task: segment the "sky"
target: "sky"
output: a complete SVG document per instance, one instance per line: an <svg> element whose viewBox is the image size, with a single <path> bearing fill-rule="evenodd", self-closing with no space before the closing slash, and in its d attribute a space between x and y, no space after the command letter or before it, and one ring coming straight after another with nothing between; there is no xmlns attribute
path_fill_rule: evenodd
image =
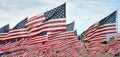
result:
<svg viewBox="0 0 120 57"><path fill-rule="evenodd" d="M19 22L25 18L27 17L31 18L30 17L43 13L60 5L66 2L67 6L66 10L66 14L67 24L71 23L71 22L75 21L75 29L73 30L77 30L78 34L80 34L93 24L96 22L100 21L102 19L107 16L111 13L116 10L118 10L118 14L117 16L118 22L116 23L119 23L117 26L118 33L119 31L120 33L120 0L0 0L0 27L1 27L7 24L10 24L10 28L12 28Z"/></svg>

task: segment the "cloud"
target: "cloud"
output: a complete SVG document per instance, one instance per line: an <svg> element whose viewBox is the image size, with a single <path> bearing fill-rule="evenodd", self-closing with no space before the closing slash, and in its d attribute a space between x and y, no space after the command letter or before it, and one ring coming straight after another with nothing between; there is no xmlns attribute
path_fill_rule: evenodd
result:
<svg viewBox="0 0 120 57"><path fill-rule="evenodd" d="M10 10L17 9L21 9L22 10L27 8L36 7L45 6L46 4L37 0L31 1L33 0L19 0L21 1L13 0L11 1L7 0L3 1L3 0L0 2L0 7L5 10Z"/></svg>
<svg viewBox="0 0 120 57"><path fill-rule="evenodd" d="M11 29L13 27L20 21L26 17L30 17L29 18L36 15L43 13L51 9L55 8L55 6L51 5L47 5L41 6L42 5L34 7L33 6L29 7L24 6L27 8L21 9L16 9L16 7L12 8L14 9L9 9L8 7L8 10L4 10L4 8L0 9L0 21L1 21L5 24L10 23ZM2 25L2 23L0 23L0 25ZM7 3L6 7L8 5ZM17 3L16 5L18 5ZM56 6L58 6L57 4ZM12 1L12 3L13 3L13 2ZM15 5L15 4L14 3L14 5ZM12 6L12 5L11 4L11 6ZM0 5L0 7L1 7L1 6ZM0 27L1 27L1 26L0 26Z"/></svg>
<svg viewBox="0 0 120 57"><path fill-rule="evenodd" d="M117 9L120 10L119 5L120 7L120 4L119 4L116 2L113 3L112 1L111 3L106 1L102 1L88 0L82 0L72 1L73 0L69 1L69 4L73 5L71 6L72 7L68 9L67 15L68 21L69 20L70 20L70 22L69 21L68 22L69 24L71 22L74 21L76 22L76 26L75 27L78 31L79 34L86 30L87 28L96 22L97 22L107 16L111 13ZM119 18L120 20L120 17L118 17Z"/></svg>
<svg viewBox="0 0 120 57"><path fill-rule="evenodd" d="M68 1L66 0L49 0L51 1L45 0L39 0L37 1L43 2L47 4L55 5L58 4L62 4Z"/></svg>
<svg viewBox="0 0 120 57"><path fill-rule="evenodd" d="M45 12L62 4L65 2L66 2L67 6L67 24L74 21L76 22L75 29L77 29L79 34L83 32L85 30L91 25L96 22L97 22L114 11L116 9L120 10L119 5L120 7L120 4L117 2L109 2L108 4L108 1L104 1L90 0L74 0L76 1L70 0L49 0L51 1L45 0L19 0L20 1L16 0L11 0L13 1L5 0L1 0L0 3L0 21L3 21L1 22L0 23L1 26L9 23L11 24L11 28L15 26L17 23L23 19L28 16L29 18L38 14L44 13ZM120 13L119 14L120 16ZM119 18L120 20L120 17Z"/></svg>

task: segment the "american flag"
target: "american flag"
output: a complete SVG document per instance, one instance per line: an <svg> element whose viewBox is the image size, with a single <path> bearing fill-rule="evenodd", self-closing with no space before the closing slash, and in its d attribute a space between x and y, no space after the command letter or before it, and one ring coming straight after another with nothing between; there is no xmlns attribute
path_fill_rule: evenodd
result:
<svg viewBox="0 0 120 57"><path fill-rule="evenodd" d="M50 41L55 40L66 39L68 39L64 37L69 36L74 36L74 32L73 31L69 31L67 32L56 32L48 34L48 38Z"/></svg>
<svg viewBox="0 0 120 57"><path fill-rule="evenodd" d="M28 36L28 32L26 28L24 28L25 25L27 21L27 18L24 19L15 26L12 30L8 32L7 38L9 39L16 38L27 38Z"/></svg>
<svg viewBox="0 0 120 57"><path fill-rule="evenodd" d="M43 36L39 36L33 37L29 39L29 44L31 45L40 43L47 42L48 42L47 36L45 35Z"/></svg>
<svg viewBox="0 0 120 57"><path fill-rule="evenodd" d="M84 41L88 41L90 39L89 36L91 36L95 33L92 33L96 31L94 30L96 30L98 26L98 22L94 24L87 29L84 33Z"/></svg>
<svg viewBox="0 0 120 57"><path fill-rule="evenodd" d="M8 50L10 45L11 45L10 41L9 43L7 43L1 48L3 48L2 51L4 51Z"/></svg>
<svg viewBox="0 0 120 57"><path fill-rule="evenodd" d="M73 57L76 57L80 55L75 51L76 50L70 47L68 48L67 49L68 53Z"/></svg>
<svg viewBox="0 0 120 57"><path fill-rule="evenodd" d="M83 44L78 41L78 39L74 39L77 41L73 43L72 44L72 48L79 52L81 55L86 56L87 54L87 52Z"/></svg>
<svg viewBox="0 0 120 57"><path fill-rule="evenodd" d="M6 38L8 33L0 33L0 40L5 40Z"/></svg>
<svg viewBox="0 0 120 57"><path fill-rule="evenodd" d="M48 41L46 44L45 42L45 44L41 46L40 50L45 51L46 51L50 49L50 45Z"/></svg>
<svg viewBox="0 0 120 57"><path fill-rule="evenodd" d="M72 43L72 48L77 49L82 47L82 44L77 40L76 42Z"/></svg>
<svg viewBox="0 0 120 57"><path fill-rule="evenodd" d="M26 22L25 28L29 29L33 26L38 26L44 22L45 20L44 14L41 14L34 16L28 19L27 24Z"/></svg>
<svg viewBox="0 0 120 57"><path fill-rule="evenodd" d="M98 50L97 54L102 55L100 54L105 54L106 49L105 48L107 47L100 47Z"/></svg>
<svg viewBox="0 0 120 57"><path fill-rule="evenodd" d="M115 54L115 53L117 50L116 46L117 44L117 40L115 38L111 38L107 44L109 51L108 49L108 53L110 53Z"/></svg>
<svg viewBox="0 0 120 57"><path fill-rule="evenodd" d="M19 45L27 45L28 43L28 39L24 39L22 40L21 38L21 42L20 40Z"/></svg>
<svg viewBox="0 0 120 57"><path fill-rule="evenodd" d="M12 30L8 32L7 39L11 39L20 38L27 38L28 36L28 31L25 29L15 29L17 30Z"/></svg>
<svg viewBox="0 0 120 57"><path fill-rule="evenodd" d="M15 51L20 49L25 49L23 47L21 48L21 46L18 46L18 42L14 42L13 44L12 42L9 48L10 53L11 51Z"/></svg>
<svg viewBox="0 0 120 57"><path fill-rule="evenodd" d="M96 42L98 43L91 43L91 41L87 48L87 51L88 49L90 53L91 52L97 51L100 46L101 43Z"/></svg>
<svg viewBox="0 0 120 57"><path fill-rule="evenodd" d="M84 35L85 31L84 31L79 35L78 36L78 40L82 43L84 39Z"/></svg>
<svg viewBox="0 0 120 57"><path fill-rule="evenodd" d="M66 31L73 31L74 29L74 23L76 22L71 22L73 23L67 24L67 28Z"/></svg>
<svg viewBox="0 0 120 57"><path fill-rule="evenodd" d="M25 24L25 28L28 28L29 33L30 31L30 36L34 36L42 34L47 32L60 31L65 31L66 29L66 12L65 14L66 10L65 12L66 4L63 4L51 10L39 15L33 17L29 19L26 25Z"/></svg>
<svg viewBox="0 0 120 57"><path fill-rule="evenodd" d="M5 33L9 32L9 24L6 25L1 28L0 29L0 33Z"/></svg>
<svg viewBox="0 0 120 57"><path fill-rule="evenodd" d="M108 41L107 45L110 46L115 46L117 42L118 41L114 38L112 38Z"/></svg>
<svg viewBox="0 0 120 57"><path fill-rule="evenodd" d="M26 52L22 54L22 57L29 57L29 54Z"/></svg>
<svg viewBox="0 0 120 57"><path fill-rule="evenodd" d="M102 38L102 40L104 40L103 36L107 36L105 35L110 34L116 33L116 12L118 11L116 11L112 13L111 14L100 21L94 24L89 28L85 31L84 37L85 37L84 41L86 41L90 39L93 39ZM89 32L90 32L90 33L89 34Z"/></svg>
<svg viewBox="0 0 120 57"><path fill-rule="evenodd" d="M9 44L7 49L10 51L14 51L18 49L15 48L17 47L17 43L15 41L14 43L11 43L10 46Z"/></svg>
<svg viewBox="0 0 120 57"><path fill-rule="evenodd" d="M97 41L101 40L106 39L106 36L104 35L99 35L101 36L96 36L95 39L90 39L90 41L96 41L99 40Z"/></svg>
<svg viewBox="0 0 120 57"><path fill-rule="evenodd" d="M51 49L51 51L52 49L51 53L54 53L52 51L56 52L54 51L58 51L58 49L60 46L59 45L60 41L55 37L53 37L63 32L59 31L56 31L58 32L53 32L48 34L48 38Z"/></svg>
<svg viewBox="0 0 120 57"><path fill-rule="evenodd" d="M51 47L55 50L54 51L66 49L68 46L69 48L69 44L74 42L75 38L74 40L75 37L77 39L75 35L74 37L74 32L73 31L70 31L66 32L58 32L50 33L49 32L48 37L50 44L53 43L51 44L56 43L58 43Z"/></svg>
<svg viewBox="0 0 120 57"><path fill-rule="evenodd" d="M101 36L96 36L92 39L90 39L90 43L99 43L105 41L106 41L106 36L104 35L99 35Z"/></svg>
<svg viewBox="0 0 120 57"><path fill-rule="evenodd" d="M77 31L76 29L74 32L74 36L78 36Z"/></svg>
<svg viewBox="0 0 120 57"><path fill-rule="evenodd" d="M98 46L102 43L94 43L94 44L90 42L88 46L88 48L94 47L97 46Z"/></svg>
<svg viewBox="0 0 120 57"><path fill-rule="evenodd" d="M117 37L118 41L117 43L119 44L120 42L120 33L118 33L116 37Z"/></svg>
<svg viewBox="0 0 120 57"><path fill-rule="evenodd" d="M90 53L89 57L95 57L95 55L96 51L94 51Z"/></svg>
<svg viewBox="0 0 120 57"><path fill-rule="evenodd" d="M9 24L6 25L1 28L0 29L0 40L5 40L7 36L8 33L6 32L9 32Z"/></svg>
<svg viewBox="0 0 120 57"><path fill-rule="evenodd" d="M118 39L120 39L120 33L118 33L117 36Z"/></svg>
<svg viewBox="0 0 120 57"><path fill-rule="evenodd" d="M72 43L75 43L76 41L74 38L77 38L76 36L71 36L71 37L64 37L69 39L64 39L64 41L63 40L61 41L63 44L61 44L61 48L67 45L71 45ZM78 41L78 40L77 40Z"/></svg>
<svg viewBox="0 0 120 57"><path fill-rule="evenodd" d="M57 31L57 32L48 33L48 40L50 41L57 40L56 36L58 36L58 34L63 33L61 31Z"/></svg>
<svg viewBox="0 0 120 57"><path fill-rule="evenodd" d="M58 55L58 57L64 57L65 56L65 52L60 52Z"/></svg>
<svg viewBox="0 0 120 57"><path fill-rule="evenodd" d="M28 17L27 17L21 21L14 27L13 28L12 30L19 29L25 28L24 27L28 20Z"/></svg>
<svg viewBox="0 0 120 57"><path fill-rule="evenodd" d="M35 29L31 29L30 32L30 36L35 36L43 33L50 32L54 31L52 32L57 31L62 31L66 30L66 20L64 19L52 19L54 20L50 20L48 21L43 23L43 25L39 27L32 27Z"/></svg>

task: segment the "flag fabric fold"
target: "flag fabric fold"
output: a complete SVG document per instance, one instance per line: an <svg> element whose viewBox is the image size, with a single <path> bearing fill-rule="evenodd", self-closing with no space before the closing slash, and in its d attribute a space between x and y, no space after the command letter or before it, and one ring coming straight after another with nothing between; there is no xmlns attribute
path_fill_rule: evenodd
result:
<svg viewBox="0 0 120 57"><path fill-rule="evenodd" d="M103 38L104 40L105 37L104 38L100 36L107 36L105 35L110 34L116 33L116 11L114 12L108 16L98 22L94 24L85 31L84 35L85 39L84 40L86 41L90 39Z"/></svg>

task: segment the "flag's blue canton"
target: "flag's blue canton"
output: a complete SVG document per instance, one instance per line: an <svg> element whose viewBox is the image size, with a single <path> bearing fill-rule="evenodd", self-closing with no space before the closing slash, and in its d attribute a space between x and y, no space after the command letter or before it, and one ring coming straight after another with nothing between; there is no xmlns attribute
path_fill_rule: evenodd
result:
<svg viewBox="0 0 120 57"><path fill-rule="evenodd" d="M78 40L82 40L84 38L82 37L84 36L80 35L78 36Z"/></svg>
<svg viewBox="0 0 120 57"><path fill-rule="evenodd" d="M77 30L75 30L74 33L75 36L77 36Z"/></svg>
<svg viewBox="0 0 120 57"><path fill-rule="evenodd" d="M66 10L65 12L66 8L66 4L62 4L64 5L61 5L51 10L44 13L46 20L47 21L51 19L64 18L66 18Z"/></svg>
<svg viewBox="0 0 120 57"><path fill-rule="evenodd" d="M13 29L13 30L16 29L20 29L24 28L24 27L27 22L27 19L29 18L26 18L24 19L16 25Z"/></svg>
<svg viewBox="0 0 120 57"><path fill-rule="evenodd" d="M0 44L5 44L5 41L1 41Z"/></svg>
<svg viewBox="0 0 120 57"><path fill-rule="evenodd" d="M12 43L16 42L16 39L12 39L11 42Z"/></svg>
<svg viewBox="0 0 120 57"><path fill-rule="evenodd" d="M40 36L47 35L47 33L43 33L41 34L40 35Z"/></svg>
<svg viewBox="0 0 120 57"><path fill-rule="evenodd" d="M106 24L113 23L117 22L116 21L116 15L117 11L114 12L100 21L99 24L99 26Z"/></svg>
<svg viewBox="0 0 120 57"><path fill-rule="evenodd" d="M3 33L4 31L4 29L0 29L0 33Z"/></svg>
<svg viewBox="0 0 120 57"><path fill-rule="evenodd" d="M4 26L0 29L0 33L5 33L9 32L9 24L8 24Z"/></svg>
<svg viewBox="0 0 120 57"><path fill-rule="evenodd" d="M78 38L79 41L82 42L83 42L83 38L84 39L82 35L79 35Z"/></svg>
<svg viewBox="0 0 120 57"><path fill-rule="evenodd" d="M73 31L74 29L74 22L73 22L69 24L67 24L67 28L66 31Z"/></svg>
<svg viewBox="0 0 120 57"><path fill-rule="evenodd" d="M81 33L82 34L78 36L78 38L82 43L84 39L84 33L85 31Z"/></svg>

